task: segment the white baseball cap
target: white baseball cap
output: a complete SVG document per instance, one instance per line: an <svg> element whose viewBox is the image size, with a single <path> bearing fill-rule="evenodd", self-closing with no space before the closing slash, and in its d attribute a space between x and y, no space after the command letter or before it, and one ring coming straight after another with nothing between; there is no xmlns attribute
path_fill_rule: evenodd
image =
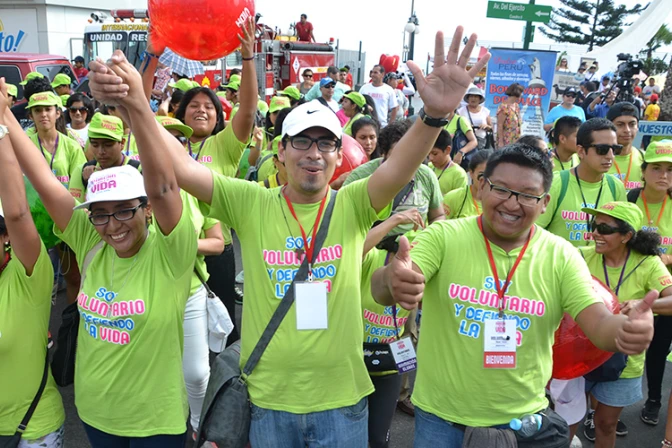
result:
<svg viewBox="0 0 672 448"><path fill-rule="evenodd" d="M339 120L334 112L317 101L310 101L297 107L288 114L283 122L282 131L283 138L286 135L292 137L310 128L317 127L326 129L336 136L337 139L342 139L342 128Z"/></svg>
<svg viewBox="0 0 672 448"><path fill-rule="evenodd" d="M585 381L583 377L579 377L571 380L564 380L552 379L549 388L551 397L555 405L555 412L565 419L571 425L579 422L584 418L587 408L587 404L585 392Z"/></svg>
<svg viewBox="0 0 672 448"><path fill-rule="evenodd" d="M89 207L92 203L111 201L125 201L147 196L142 175L137 169L130 165L125 165L118 167L114 167L99 171L94 172L89 179L87 187L86 202L79 205L74 208L75 210Z"/></svg>

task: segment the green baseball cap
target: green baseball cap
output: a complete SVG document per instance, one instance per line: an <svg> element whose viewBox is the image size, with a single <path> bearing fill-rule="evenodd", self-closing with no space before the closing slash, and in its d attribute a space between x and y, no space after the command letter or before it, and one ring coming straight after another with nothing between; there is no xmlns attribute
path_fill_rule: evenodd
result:
<svg viewBox="0 0 672 448"><path fill-rule="evenodd" d="M298 88L294 86L289 86L283 90L277 92L277 95L283 95L291 98L297 101L301 99L301 94Z"/></svg>
<svg viewBox="0 0 672 448"><path fill-rule="evenodd" d="M364 107L366 104L366 100L364 96L360 93L355 91L353 91L343 95L344 98L348 98L350 100L355 104L360 107Z"/></svg>
<svg viewBox="0 0 672 448"><path fill-rule="evenodd" d="M62 103L60 98L53 92L48 91L46 92L41 92L33 94L30 98L28 104L25 108L31 108L39 106L53 106L62 107Z"/></svg>
<svg viewBox="0 0 672 448"><path fill-rule="evenodd" d="M672 163L672 140L666 139L665 140L655 141L649 144L646 150L644 157L644 161L647 163L652 163L667 162Z"/></svg>
<svg viewBox="0 0 672 448"><path fill-rule="evenodd" d="M122 120L117 117L100 113L95 113L92 118L88 130L88 138L91 139L98 138L112 140L119 142L121 142L124 136L123 124Z"/></svg>
<svg viewBox="0 0 672 448"><path fill-rule="evenodd" d="M178 131L182 133L184 137L189 138L193 135L193 129L185 124L181 121L175 118L164 116L157 116L156 118L161 124L164 128L169 130L173 129Z"/></svg>
<svg viewBox="0 0 672 448"><path fill-rule="evenodd" d="M262 99L258 99L257 108L262 115L265 116L267 115L269 108L268 104L263 100Z"/></svg>
<svg viewBox="0 0 672 448"><path fill-rule="evenodd" d="M26 85L28 81L29 81L36 78L44 78L44 75L38 72L31 72L29 73L28 73L24 79L24 80L19 83L21 85Z"/></svg>
<svg viewBox="0 0 672 448"><path fill-rule="evenodd" d="M60 95L59 97L62 103L62 107L65 107L69 98L70 98L70 95Z"/></svg>
<svg viewBox="0 0 672 448"><path fill-rule="evenodd" d="M584 212L592 215L601 214L607 215L623 221L630 225L635 230L640 229L644 216L641 210L636 204L628 202L610 202L603 205L598 209L586 207L580 209Z"/></svg>
<svg viewBox="0 0 672 448"><path fill-rule="evenodd" d="M282 109L291 107L289 99L285 97L280 97L276 96L271 99L271 101L269 109L269 113L273 113L282 110Z"/></svg>
<svg viewBox="0 0 672 448"><path fill-rule="evenodd" d="M16 98L18 97L18 90L17 86L12 84L6 83L8 96L9 95L12 96Z"/></svg>
<svg viewBox="0 0 672 448"><path fill-rule="evenodd" d="M198 84L193 81L189 80L190 79L183 78L176 82L169 82L168 86L182 91L186 93L187 92L192 89L196 87L200 87Z"/></svg>
<svg viewBox="0 0 672 448"><path fill-rule="evenodd" d="M237 82L239 85L242 80L242 79L241 75L237 74L234 74L229 77L229 83L236 82Z"/></svg>
<svg viewBox="0 0 672 448"><path fill-rule="evenodd" d="M60 86L65 85L70 86L72 82L71 78L67 75L62 73L60 73L55 76L53 81L51 84L52 88L56 88Z"/></svg>
<svg viewBox="0 0 672 448"><path fill-rule="evenodd" d="M227 84L222 87L224 88L233 90L237 92L239 90L240 86L240 83L241 82L233 80L235 81L231 81Z"/></svg>

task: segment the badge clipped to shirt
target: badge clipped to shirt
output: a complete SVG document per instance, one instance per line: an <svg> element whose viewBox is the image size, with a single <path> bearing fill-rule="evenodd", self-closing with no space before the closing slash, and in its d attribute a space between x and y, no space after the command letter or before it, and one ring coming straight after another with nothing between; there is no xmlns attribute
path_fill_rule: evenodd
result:
<svg viewBox="0 0 672 448"><path fill-rule="evenodd" d="M516 326L515 321L503 319L486 319L484 322L484 368L489 369L512 369L516 368Z"/></svg>
<svg viewBox="0 0 672 448"><path fill-rule="evenodd" d="M415 350L410 337L407 337L390 343L390 348L399 372L400 373L404 373L417 369L417 359Z"/></svg>
<svg viewBox="0 0 672 448"><path fill-rule="evenodd" d="M327 284L324 282L317 282L309 281L295 283L295 302L297 330L323 330L328 328L327 295Z"/></svg>

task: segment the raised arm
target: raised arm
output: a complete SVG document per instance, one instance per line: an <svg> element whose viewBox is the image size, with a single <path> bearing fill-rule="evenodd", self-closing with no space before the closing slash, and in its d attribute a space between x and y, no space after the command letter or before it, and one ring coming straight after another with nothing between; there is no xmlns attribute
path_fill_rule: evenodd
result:
<svg viewBox="0 0 672 448"><path fill-rule="evenodd" d="M463 52L459 56L459 49L463 31L462 27L458 27L455 32L447 60L444 53L444 39L442 31L437 33L435 44L435 64L432 73L424 77L418 65L411 61L407 64L415 77L418 91L423 101L426 116L439 119L446 117L456 109L477 73L486 65L490 57L489 53L476 63L468 72L465 68L477 39L475 34L471 36ZM398 143L389 158L372 175L367 186L373 208L378 211L386 207L400 190L408 183L433 146L441 128L428 126L421 120L417 120L411 128Z"/></svg>
<svg viewBox="0 0 672 448"><path fill-rule="evenodd" d="M373 248L382 241L385 236L396 227L400 225L412 223L414 224L413 230L417 230L419 228L426 228L422 217L416 208L414 208L392 215L386 220L371 229L368 233L364 244L363 257Z"/></svg>
<svg viewBox="0 0 672 448"><path fill-rule="evenodd" d="M255 31L255 25L254 20L251 16L247 21L242 29L244 35L239 37L241 44L241 54L243 61L241 84L239 91L239 108L231 122L232 127L237 139L242 142L248 141L253 129L258 100L258 85L257 81L254 57Z"/></svg>
<svg viewBox="0 0 672 448"><path fill-rule="evenodd" d="M41 242L27 203L23 176L18 162L15 156L9 136L6 136L0 140L0 199L3 209L3 214L8 233L11 239L12 251L23 266L28 275L32 274L34 266L38 259L41 251ZM4 116L8 111L8 105L7 92L4 78L0 78L0 116Z"/></svg>

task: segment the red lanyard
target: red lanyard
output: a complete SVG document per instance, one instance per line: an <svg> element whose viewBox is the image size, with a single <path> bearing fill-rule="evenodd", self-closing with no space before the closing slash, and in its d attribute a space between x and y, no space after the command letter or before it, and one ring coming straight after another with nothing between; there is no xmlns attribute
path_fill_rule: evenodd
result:
<svg viewBox="0 0 672 448"><path fill-rule="evenodd" d="M627 173L625 177L622 181L626 186L630 176L632 164L633 155L631 151ZM622 174L620 168L618 164L614 158L614 164L619 175L620 177ZM596 206L597 208L597 203Z"/></svg>
<svg viewBox="0 0 672 448"><path fill-rule="evenodd" d="M52 154L50 165L50 169L53 173L53 167L55 156L57 152L59 143L60 135L57 135L57 136L54 147L54 151ZM43 147L40 139L38 135L38 141L40 148L44 154L44 150L45 151Z"/></svg>
<svg viewBox="0 0 672 448"><path fill-rule="evenodd" d="M643 203L647 217L649 226L650 227L654 225L654 223L651 217L645 195L643 190L641 195ZM658 227L661 219L667 202L668 196L666 195L654 226Z"/></svg>
<svg viewBox="0 0 672 448"><path fill-rule="evenodd" d="M298 218L292 205L292 204L287 195L284 188L282 191L290 212L299 225L304 244L305 251L305 255L308 259L308 281L312 281L312 266L314 246L315 243L318 226L325 206L328 193L327 192L321 202L313 229L312 237L310 243L308 242L305 231Z"/></svg>
<svg viewBox="0 0 672 448"><path fill-rule="evenodd" d="M478 222L479 228L484 237L486 247L488 254L489 261L494 278L496 291L498 295L499 313L499 317L503 319L504 303L503 298L511 282L513 276L524 255L535 230L534 227L531 229L526 242L519 254L512 268L509 273L503 286L500 283L498 274L490 244L483 230L482 215L478 217Z"/></svg>

